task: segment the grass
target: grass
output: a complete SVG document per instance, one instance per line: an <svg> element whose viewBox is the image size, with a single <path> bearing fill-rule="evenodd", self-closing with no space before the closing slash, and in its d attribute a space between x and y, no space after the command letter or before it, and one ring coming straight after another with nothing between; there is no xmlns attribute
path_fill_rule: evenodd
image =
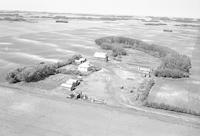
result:
<svg viewBox="0 0 200 136"><path fill-rule="evenodd" d="M30 66L19 68L16 69L12 71L7 74L6 79L9 83L15 83L23 81L26 82L34 82L45 79L47 77L51 75L57 74L58 73L57 69L64 66L74 63L75 60L80 58L82 56L80 55L75 55L70 58L62 62L55 63L53 64L49 64L41 63L36 65Z"/></svg>
<svg viewBox="0 0 200 136"><path fill-rule="evenodd" d="M162 109L172 111L183 113L192 114L193 115L200 116L200 113L190 109L178 107L177 106L173 106L162 103L148 102L147 103L146 101L145 106L158 109Z"/></svg>
<svg viewBox="0 0 200 136"><path fill-rule="evenodd" d="M101 47L103 49L109 50L113 50L115 48L123 48L121 49L128 48L134 49L140 51L141 51L150 55L161 59L162 61L161 65L156 69L154 75L160 77L169 77L176 78L189 77L189 70L191 67L191 62L189 57L185 55L182 55L171 49L167 47L161 46L154 44L149 44L144 42L140 40L123 37L111 36L107 37L105 37L98 39L95 40L95 43ZM120 53L122 52L121 50Z"/></svg>

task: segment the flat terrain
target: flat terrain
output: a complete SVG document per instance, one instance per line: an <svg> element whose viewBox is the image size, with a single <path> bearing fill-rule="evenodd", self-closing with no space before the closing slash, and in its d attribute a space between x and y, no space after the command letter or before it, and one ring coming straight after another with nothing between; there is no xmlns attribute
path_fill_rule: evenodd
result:
<svg viewBox="0 0 200 136"><path fill-rule="evenodd" d="M121 110L100 105L96 104L90 104L79 101L74 101L62 99L57 99L54 97L50 97L18 90L1 87L0 90L0 135L3 136L71 136L123 136L121 135L128 136L161 136L199 136L200 130L198 126L182 125L181 121L180 123L174 122L174 119L166 118L155 119L154 117L146 115L145 116L139 112L131 110Z"/></svg>
<svg viewBox="0 0 200 136"><path fill-rule="evenodd" d="M200 62L199 58L200 50L199 36L200 32L198 27L188 27L174 26L183 23L171 21L166 21L167 25L156 26L146 25L140 20L120 20L116 21L90 20L69 20L69 23L55 23L55 20L49 19L42 19L37 22L32 23L28 22L18 22L0 21L0 84L23 89L14 89L0 87L0 135L19 136L39 135L43 136L60 135L78 135L82 136L86 135L125 136L131 135L166 136L199 136L199 125L200 120L198 116L194 116L176 113L171 113L167 111L151 109L144 107L138 111L134 110L134 105L131 101L133 97L129 90L135 90L144 79L137 70L137 66L143 66L156 68L161 61L140 51L130 50L127 49L128 56L123 57L119 60L112 59L107 63L101 60L94 59L93 55L95 52L102 51L94 42L95 39L107 36L123 36L142 40L149 43L153 43L169 47L182 54L188 55L191 59L192 63L191 76L187 79L176 80L156 78L156 84L151 91L148 97L149 102L163 103L193 110L200 112ZM7 72L18 67L32 65L42 62L54 63L65 59L74 54L80 54L87 58L90 62L101 67L103 69L84 78L77 90L82 91L92 97L104 100L108 104L107 106L78 101L69 100L65 99L65 91L59 85L73 76L59 74L38 82L26 83L21 83L14 85L10 85L4 80ZM163 32L163 29L172 29L174 32ZM121 85L126 88L120 89Z"/></svg>
<svg viewBox="0 0 200 136"><path fill-rule="evenodd" d="M180 96L174 97L174 99L181 98L177 103L170 100L169 104L180 106L180 102L183 108L188 106L195 110L200 111L199 90L200 86L199 63L199 44L197 39L199 39L199 27L187 27L173 26L179 22L167 22L167 25L161 26L150 26L144 25L141 21L135 20L107 21L102 21L72 20L65 24L56 23L52 20L42 20L36 23L22 22L12 22L0 21L0 28L1 29L0 36L0 75L1 73L0 81L5 83L5 75L8 71L17 67L35 64L43 61L56 62L64 59L73 54L81 54L93 61L93 54L97 51L102 51L94 42L95 39L105 36L116 35L139 39L147 42L169 47L182 54L185 54L191 57L192 64L191 75L190 79L176 80L165 80L162 82L158 81L149 98L149 101L153 100L157 101L166 101L164 97L160 97L162 92L159 88L170 86L167 90L176 90ZM139 66L146 66L155 67L160 64L159 60L152 57L141 52L135 51L129 51L129 56L123 58L123 60L117 64L111 64L109 71L111 73L115 76L122 77L122 72L115 73L120 70L130 74L137 75L137 72L131 70ZM163 32L163 29L173 29L172 33ZM102 91L98 93L100 97L105 94L105 89L102 89ZM100 79L99 85L103 85L106 80ZM188 102L189 100L192 105L195 100L195 106L189 106ZM136 76L135 81L139 81L140 77ZM91 86L87 86L87 90L91 89ZM182 96L186 96L183 101L181 99ZM90 83L94 79L90 78L91 80L88 79ZM97 59L95 62L100 63ZM49 84L48 80L45 84ZM187 95L191 93L191 97ZM108 78L111 74L107 75ZM35 85L36 88L39 85ZM106 70L107 66L105 66Z"/></svg>

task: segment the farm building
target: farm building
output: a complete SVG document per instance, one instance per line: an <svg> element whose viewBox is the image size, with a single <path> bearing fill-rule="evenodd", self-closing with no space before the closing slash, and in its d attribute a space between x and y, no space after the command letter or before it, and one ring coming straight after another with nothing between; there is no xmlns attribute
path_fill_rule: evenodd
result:
<svg viewBox="0 0 200 136"><path fill-rule="evenodd" d="M150 74L152 70L150 69L152 68L144 67L138 67L138 71L142 73L144 76L145 77L150 77Z"/></svg>
<svg viewBox="0 0 200 136"><path fill-rule="evenodd" d="M80 64L86 62L87 59L85 58L81 58L77 60L75 60L76 65L77 64Z"/></svg>
<svg viewBox="0 0 200 136"><path fill-rule="evenodd" d="M68 89L72 91L72 90L76 89L74 88L80 84L80 81L75 79L70 79L66 81L66 83L61 84L61 86Z"/></svg>
<svg viewBox="0 0 200 136"><path fill-rule="evenodd" d="M87 62L85 62L79 65L78 67L78 71L83 72L88 72L88 69L92 66L88 60Z"/></svg>
<svg viewBox="0 0 200 136"><path fill-rule="evenodd" d="M108 57L107 53L101 52L95 52L94 57L104 59L107 61L108 61Z"/></svg>

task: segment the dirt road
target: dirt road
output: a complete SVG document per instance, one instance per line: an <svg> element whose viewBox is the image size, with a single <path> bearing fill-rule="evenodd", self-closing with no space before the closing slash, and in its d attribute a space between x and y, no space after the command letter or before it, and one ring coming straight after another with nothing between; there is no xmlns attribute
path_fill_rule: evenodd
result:
<svg viewBox="0 0 200 136"><path fill-rule="evenodd" d="M2 87L0 89L0 135L3 136L92 136L96 135L103 136L144 136L148 135L149 136L198 136L200 132L200 128L183 125L168 121L166 122L152 118L146 117L134 111L127 110L121 110L114 108L104 106L100 105L78 102L80 101L63 100L52 97L29 93L23 91L10 89Z"/></svg>

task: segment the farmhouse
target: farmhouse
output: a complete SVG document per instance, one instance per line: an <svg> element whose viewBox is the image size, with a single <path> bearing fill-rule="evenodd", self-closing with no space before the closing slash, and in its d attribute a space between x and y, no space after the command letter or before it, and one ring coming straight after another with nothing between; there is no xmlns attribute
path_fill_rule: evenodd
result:
<svg viewBox="0 0 200 136"><path fill-rule="evenodd" d="M140 67L139 65L138 70L140 72L145 76L143 77L150 77L150 74L152 70L150 68L144 67Z"/></svg>
<svg viewBox="0 0 200 136"><path fill-rule="evenodd" d="M72 91L72 90L76 89L74 88L80 84L80 81L79 81L75 79L70 79L66 81L66 83L61 84L61 86L68 89Z"/></svg>
<svg viewBox="0 0 200 136"><path fill-rule="evenodd" d="M88 69L92 66L88 60L87 62L85 62L79 65L78 67L78 71L83 72L88 72Z"/></svg>
<svg viewBox="0 0 200 136"><path fill-rule="evenodd" d="M95 52L94 57L104 59L106 61L108 61L108 57L107 53L101 52Z"/></svg>
<svg viewBox="0 0 200 136"><path fill-rule="evenodd" d="M86 62L87 59L85 58L81 58L77 60L75 60L76 65L77 64L80 64Z"/></svg>

